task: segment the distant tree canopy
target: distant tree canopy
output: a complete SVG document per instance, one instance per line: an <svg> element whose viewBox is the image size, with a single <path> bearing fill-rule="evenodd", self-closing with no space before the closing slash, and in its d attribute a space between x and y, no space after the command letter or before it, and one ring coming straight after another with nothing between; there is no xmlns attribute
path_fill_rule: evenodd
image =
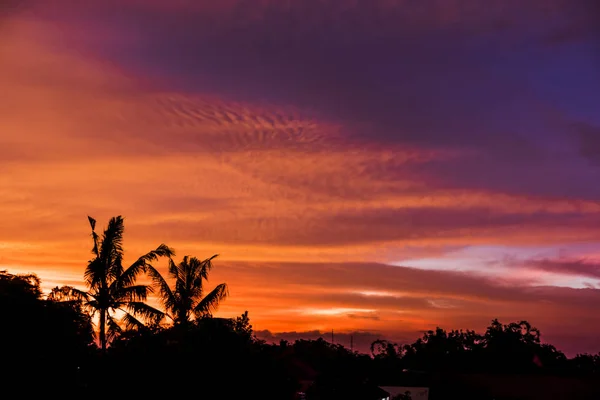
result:
<svg viewBox="0 0 600 400"><path fill-rule="evenodd" d="M372 356L384 375L388 373L393 374L402 369L410 369L429 372L440 371L486 372L520 373L541 371L561 371L585 368L588 372L592 372L595 358L588 355L581 355L568 362L566 356L552 345L541 343L539 330L526 321L514 322L505 325L494 319L483 335L470 330L457 330L447 331L440 328L426 332L412 344L400 345L384 340L374 341L371 347Z"/></svg>

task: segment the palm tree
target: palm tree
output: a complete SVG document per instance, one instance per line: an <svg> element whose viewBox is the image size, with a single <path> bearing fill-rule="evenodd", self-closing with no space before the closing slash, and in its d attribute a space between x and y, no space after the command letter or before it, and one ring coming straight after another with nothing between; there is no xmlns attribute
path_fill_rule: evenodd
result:
<svg viewBox="0 0 600 400"><path fill-rule="evenodd" d="M212 260L218 256L214 256L202 261L195 257L185 256L177 266L171 258L169 261L168 274L174 281L174 288L171 288L163 276L153 266L148 266L147 273L152 279L166 310L166 316L170 318L175 325L187 324L194 315L196 318L211 317L212 313L216 311L221 301L227 297L228 293L227 283L218 284L210 293L205 295L203 282L208 280L208 273L212 267Z"/></svg>
<svg viewBox="0 0 600 400"><path fill-rule="evenodd" d="M157 324L161 321L165 314L145 303L148 294L152 292L152 288L146 285L136 284L137 276L149 268L153 269L150 263L161 257L170 257L174 255L174 251L164 244L139 258L126 269L122 266L123 254L123 239L124 225L122 216L112 217L101 238L95 231L96 222L92 217L88 217L92 231L93 245L93 259L89 261L84 274L84 278L88 288L87 292L68 286L53 289L48 298L60 301L77 301L90 311L91 315L99 314L99 336L101 348L104 352L108 344L123 330L115 316L116 311L123 313L121 320L125 325L126 329L139 329L145 326L138 318Z"/></svg>

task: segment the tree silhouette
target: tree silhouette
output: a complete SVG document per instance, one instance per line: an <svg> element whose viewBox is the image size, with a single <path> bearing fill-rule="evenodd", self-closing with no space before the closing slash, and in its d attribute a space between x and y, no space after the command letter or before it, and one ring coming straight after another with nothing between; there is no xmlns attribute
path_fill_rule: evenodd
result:
<svg viewBox="0 0 600 400"><path fill-rule="evenodd" d="M372 356L377 359L392 358L396 358L401 355L401 351L396 343L387 340L379 339L371 343L370 347L370 351Z"/></svg>
<svg viewBox="0 0 600 400"><path fill-rule="evenodd" d="M201 261L195 257L185 256L180 263L176 265L170 258L168 269L168 276L174 280L174 288L171 288L163 276L153 267L149 266L147 270L148 275L152 278L154 285L158 288L158 292L165 308L167 316L172 320L175 325L187 325L193 315L197 318L211 316L217 309L221 301L227 297L228 291L226 283L219 284L209 293L205 295L204 282L208 280L208 274L212 267L212 260L218 256L215 255L205 260Z"/></svg>
<svg viewBox="0 0 600 400"><path fill-rule="evenodd" d="M457 330L447 331L439 327L426 332L413 343L399 346L384 340L373 341L371 350L375 364L383 376L385 372L406 369L431 372L436 371L489 372L516 373L557 370L565 369L567 357L550 344L541 343L539 330L526 321L513 322L505 325L494 319L483 335L471 330ZM582 358L581 362L588 362Z"/></svg>
<svg viewBox="0 0 600 400"><path fill-rule="evenodd" d="M0 270L0 314L4 320L0 328L0 352L2 359L1 377L4 392L16 389L15 393L26 388L28 394L38 391L59 391L65 388L66 380L72 379L69 383L73 388L79 367L85 363L92 349L93 331L89 316L76 307L43 299L38 278L34 274L22 275L14 275ZM36 386L30 384L35 380Z"/></svg>
<svg viewBox="0 0 600 400"><path fill-rule="evenodd" d="M232 326L234 331L243 337L247 338L248 340L253 339L253 328L249 320L248 311L246 311L241 315L232 320Z"/></svg>
<svg viewBox="0 0 600 400"><path fill-rule="evenodd" d="M122 216L112 217L101 238L95 231L96 222L92 217L88 218L92 231L93 245L93 259L89 261L84 274L84 278L88 288L87 292L68 286L54 288L48 298L58 301L80 302L92 315L99 314L99 335L101 350L105 351L108 343L114 339L122 330L115 314L120 311L123 315L121 319L127 329L141 329L145 324L137 318L157 324L164 317L164 313L145 303L148 294L152 292L152 288L146 285L136 284L137 277L141 273L152 267L150 263L161 257L171 257L175 252L163 243L155 249L140 257L125 270L122 264L124 250L122 246L124 227Z"/></svg>
<svg viewBox="0 0 600 400"><path fill-rule="evenodd" d="M483 345L485 349L485 358L489 366L493 370L509 370L517 372L521 372L535 367L534 361L540 352L541 347L539 330L526 321L515 322L504 325L495 318L483 336Z"/></svg>

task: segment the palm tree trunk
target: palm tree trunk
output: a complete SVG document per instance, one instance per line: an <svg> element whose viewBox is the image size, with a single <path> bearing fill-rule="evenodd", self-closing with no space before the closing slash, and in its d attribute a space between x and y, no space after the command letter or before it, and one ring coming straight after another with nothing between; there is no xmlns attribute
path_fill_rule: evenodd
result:
<svg viewBox="0 0 600 400"><path fill-rule="evenodd" d="M100 324L99 329L101 349L102 349L102 353L106 353L106 344L107 346L106 339L106 310L101 308L100 313Z"/></svg>

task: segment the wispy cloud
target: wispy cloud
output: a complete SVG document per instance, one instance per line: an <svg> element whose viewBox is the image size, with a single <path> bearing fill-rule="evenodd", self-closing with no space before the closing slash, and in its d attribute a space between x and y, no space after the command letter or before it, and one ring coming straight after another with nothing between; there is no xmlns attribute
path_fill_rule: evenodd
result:
<svg viewBox="0 0 600 400"><path fill-rule="evenodd" d="M575 276L580 276L598 279L600 279L600 265L597 261L581 259L576 260L564 259L544 259L540 260L530 260L524 263L526 267L552 273Z"/></svg>

